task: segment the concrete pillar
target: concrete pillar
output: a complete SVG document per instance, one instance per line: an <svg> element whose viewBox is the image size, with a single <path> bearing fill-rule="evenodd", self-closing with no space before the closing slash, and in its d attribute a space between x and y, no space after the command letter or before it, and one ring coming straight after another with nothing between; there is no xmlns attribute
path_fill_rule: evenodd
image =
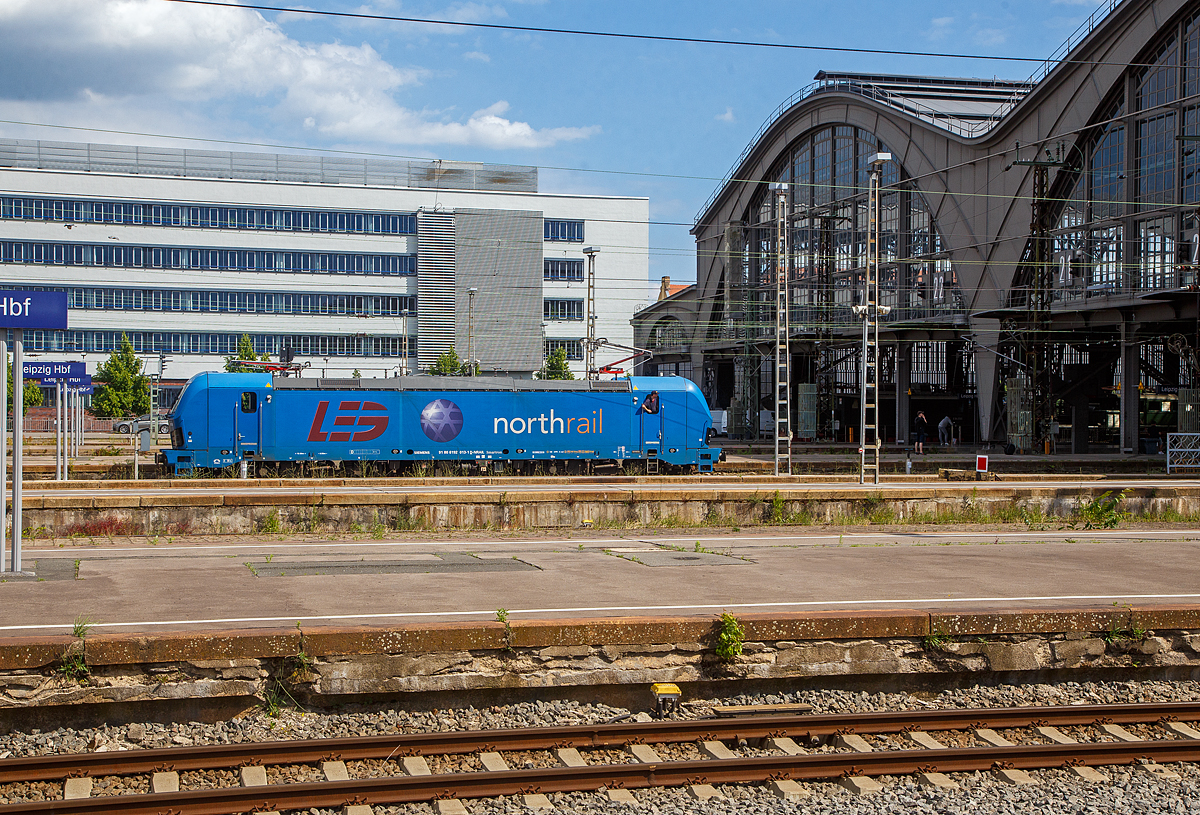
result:
<svg viewBox="0 0 1200 815"><path fill-rule="evenodd" d="M976 377L977 413L979 422L977 443L989 444L1001 441L1003 437L993 437L992 425L995 420L994 409L998 386L997 371L999 333L997 320L978 321L981 326L989 326L984 330L974 329L974 358Z"/></svg>
<svg viewBox="0 0 1200 815"><path fill-rule="evenodd" d="M1072 422L1072 438L1071 453L1076 454L1087 454L1089 450L1089 431L1088 424L1090 411L1089 406L1090 401L1088 393L1080 387L1070 395L1070 402Z"/></svg>
<svg viewBox="0 0 1200 815"><path fill-rule="evenodd" d="M1140 348L1130 335L1122 341L1121 356L1122 373L1121 378L1121 445L1123 453L1137 454L1139 450L1139 418Z"/></svg>
<svg viewBox="0 0 1200 815"><path fill-rule="evenodd" d="M912 343L899 342L896 348L896 404L895 415L897 443L901 445L903 449L908 449L908 441L911 430L910 405L911 397L909 392L911 384L911 357Z"/></svg>

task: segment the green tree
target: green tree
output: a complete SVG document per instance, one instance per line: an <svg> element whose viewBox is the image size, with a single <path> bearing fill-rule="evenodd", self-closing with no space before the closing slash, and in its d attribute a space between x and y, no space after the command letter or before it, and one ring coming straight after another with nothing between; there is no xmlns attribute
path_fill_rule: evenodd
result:
<svg viewBox="0 0 1200 815"><path fill-rule="evenodd" d="M255 351L251 337L247 334L243 334L239 340L236 356L226 357L224 371L229 372L251 372L256 369L252 366L246 366L239 363L246 361L257 361L259 358Z"/></svg>
<svg viewBox="0 0 1200 815"><path fill-rule="evenodd" d="M537 374L537 378L543 380L574 380L575 376L568 366L565 347L558 347L550 353L546 359L542 368Z"/></svg>
<svg viewBox="0 0 1200 815"><path fill-rule="evenodd" d="M40 387L33 381L26 379L24 383L24 406L23 415L27 413L30 407L38 406L43 403L43 393ZM11 355L7 364L9 372L7 378L7 390L5 406L13 405L13 396L14 382L11 372L12 368Z"/></svg>
<svg viewBox="0 0 1200 815"><path fill-rule="evenodd" d="M146 414L150 411L149 378L142 374L143 362L135 355L133 345L124 333L120 345L98 369L93 378L99 384L92 399L92 412L94 416L112 418Z"/></svg>
<svg viewBox="0 0 1200 815"><path fill-rule="evenodd" d="M467 367L462 361L453 347L438 357L429 371L430 375L439 376L463 376L467 371Z"/></svg>

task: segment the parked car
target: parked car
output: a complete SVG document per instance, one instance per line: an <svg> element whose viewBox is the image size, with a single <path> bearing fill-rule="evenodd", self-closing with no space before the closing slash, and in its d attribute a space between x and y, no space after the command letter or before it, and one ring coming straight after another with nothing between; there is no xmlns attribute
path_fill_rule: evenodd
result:
<svg viewBox="0 0 1200 815"><path fill-rule="evenodd" d="M151 420L151 416L147 414L134 418L128 418L117 420L114 424L114 431L118 433L127 434L153 429L153 425ZM168 434L170 430L169 422L163 417L158 417L158 430L159 434Z"/></svg>

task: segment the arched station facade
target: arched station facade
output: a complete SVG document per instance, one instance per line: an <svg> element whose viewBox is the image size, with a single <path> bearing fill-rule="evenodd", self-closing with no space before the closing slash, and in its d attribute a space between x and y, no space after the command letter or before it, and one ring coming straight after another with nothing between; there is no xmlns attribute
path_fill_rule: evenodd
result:
<svg viewBox="0 0 1200 815"><path fill-rule="evenodd" d="M1200 346L1200 215L1200 2L1126 0L1096 13L1028 82L823 73L770 117L696 220L697 286L652 305L635 316L635 342L656 352L644 371L688 375L701 385L714 410L727 410L731 436L769 438L773 391L777 276L787 275L792 430L796 438L851 441L858 419L861 321L852 308L862 300L868 241L868 173L873 156L884 154L879 211L881 328L879 352L882 438L904 442L919 408L935 423L948 414L963 443L1004 443L1031 451L1143 450L1167 430L1187 429L1197 371L1194 349ZM785 186L786 243L782 267L777 242L780 184Z"/></svg>

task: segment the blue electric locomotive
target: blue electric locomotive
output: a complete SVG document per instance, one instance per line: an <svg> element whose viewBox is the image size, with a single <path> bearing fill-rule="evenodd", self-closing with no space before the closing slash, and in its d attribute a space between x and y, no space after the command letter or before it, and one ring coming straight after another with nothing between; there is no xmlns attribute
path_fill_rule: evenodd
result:
<svg viewBox="0 0 1200 815"><path fill-rule="evenodd" d="M243 462L377 461L382 462L645 462L648 471L657 471L660 462L671 470L711 472L720 451L709 447L712 418L704 398L692 381L682 378L635 377L612 381L543 381L485 377L404 377L388 379L313 379L278 377L265 373L202 373L189 380L169 415L172 445L159 458L173 473L198 467L220 468Z"/></svg>

